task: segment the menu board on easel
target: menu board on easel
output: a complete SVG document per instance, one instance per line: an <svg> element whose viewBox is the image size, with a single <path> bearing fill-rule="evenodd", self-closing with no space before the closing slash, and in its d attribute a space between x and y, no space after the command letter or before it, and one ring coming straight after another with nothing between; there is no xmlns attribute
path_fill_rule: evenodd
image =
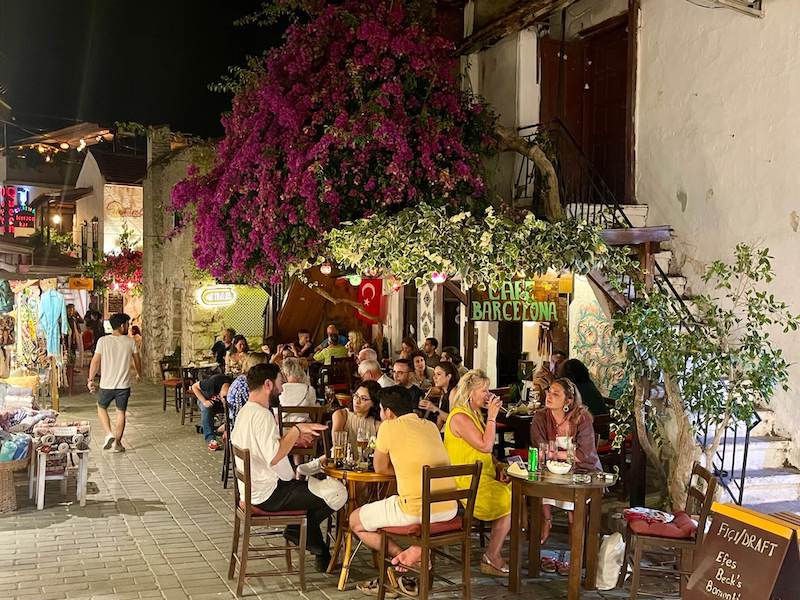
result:
<svg viewBox="0 0 800 600"><path fill-rule="evenodd" d="M734 505L714 503L711 516L711 526L695 556L693 573L688 583L684 600L706 600L715 599L738 600L797 600L796 591L787 596L778 590L797 590L796 583L799 573L797 567L798 551L796 530L792 525L776 518ZM787 564L794 565L794 569L787 568Z"/></svg>
<svg viewBox="0 0 800 600"><path fill-rule="evenodd" d="M124 299L122 294L116 293L108 293L108 314L112 315L116 313L124 313Z"/></svg>

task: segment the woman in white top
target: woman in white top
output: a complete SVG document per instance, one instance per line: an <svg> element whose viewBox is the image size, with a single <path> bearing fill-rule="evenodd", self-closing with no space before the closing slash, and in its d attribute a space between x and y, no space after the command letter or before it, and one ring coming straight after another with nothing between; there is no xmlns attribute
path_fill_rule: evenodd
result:
<svg viewBox="0 0 800 600"><path fill-rule="evenodd" d="M411 377L412 382L425 392L432 387L434 370L426 365L424 352L416 351L412 353L411 358L413 362L413 369Z"/></svg>
<svg viewBox="0 0 800 600"><path fill-rule="evenodd" d="M286 407L317 406L316 394L313 387L309 383L309 379L298 358L290 357L284 359L282 363L282 370L284 379L283 390L279 397L280 406ZM309 422L308 415L295 414L287 416L285 420L291 422Z"/></svg>

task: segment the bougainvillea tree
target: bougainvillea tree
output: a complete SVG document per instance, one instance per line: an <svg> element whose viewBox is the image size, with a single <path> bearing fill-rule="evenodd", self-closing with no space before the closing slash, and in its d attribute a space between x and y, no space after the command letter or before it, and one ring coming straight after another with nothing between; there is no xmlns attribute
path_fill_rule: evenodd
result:
<svg viewBox="0 0 800 600"><path fill-rule="evenodd" d="M451 44L412 21L401 2L351 0L326 7L307 22L290 26L283 44L266 55L262 72L234 97L231 113L223 118L225 137L219 145L217 161L209 173L194 173L172 191L175 209L192 208L196 242L194 254L197 264L219 279L258 282L280 279L290 265L315 257L326 233L343 221L354 220L382 210L394 211L418 204L476 208L488 204L481 159L495 150L494 117L482 102L461 89Z"/></svg>

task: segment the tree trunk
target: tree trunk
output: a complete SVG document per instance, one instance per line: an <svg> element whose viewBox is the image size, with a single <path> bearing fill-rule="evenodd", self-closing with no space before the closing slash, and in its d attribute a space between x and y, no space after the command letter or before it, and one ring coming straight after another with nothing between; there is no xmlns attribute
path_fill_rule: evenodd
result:
<svg viewBox="0 0 800 600"><path fill-rule="evenodd" d="M667 488L670 498L672 511L683 510L686 503L688 485L693 465L700 455L700 448L697 442L694 429L686 411L679 388L670 374L664 372L664 379L667 396L667 401L674 423L672 439L663 440L671 445L671 457L669 467Z"/></svg>
<svg viewBox="0 0 800 600"><path fill-rule="evenodd" d="M643 451L654 468L656 469L660 482L665 482L667 478L660 456L654 445L645 423L645 396L649 394L650 386L645 378L640 378L634 388L634 402L633 413L639 441Z"/></svg>
<svg viewBox="0 0 800 600"><path fill-rule="evenodd" d="M500 146L501 151L513 151L531 160L534 164L545 176L548 188L545 201L545 217L551 222L563 220L564 214L560 199L557 174L552 163L542 149L537 144L531 144L511 129L498 125L495 129L495 134Z"/></svg>

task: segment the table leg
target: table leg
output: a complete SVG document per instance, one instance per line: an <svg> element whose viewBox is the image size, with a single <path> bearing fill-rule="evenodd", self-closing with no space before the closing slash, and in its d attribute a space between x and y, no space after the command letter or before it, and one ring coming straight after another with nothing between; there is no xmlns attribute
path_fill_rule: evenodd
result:
<svg viewBox="0 0 800 600"><path fill-rule="evenodd" d="M47 454L42 452L38 454L37 479L37 509L41 511L44 507L45 479L46 475L46 466Z"/></svg>
<svg viewBox="0 0 800 600"><path fill-rule="evenodd" d="M352 533L349 529L345 535L345 550L342 567L338 584L338 590L344 591L346 585L348 580L352 551Z"/></svg>
<svg viewBox="0 0 800 600"><path fill-rule="evenodd" d="M570 563L568 587L568 600L578 600L580 596L581 575L583 563L583 558L586 517L586 493L576 489L574 504L573 520L570 532Z"/></svg>
<svg viewBox="0 0 800 600"><path fill-rule="evenodd" d="M529 516L528 520L529 532L528 559L528 572L530 577L538 577L540 574L541 552L541 536L543 515L542 512L542 498L538 497L528 497L529 507Z"/></svg>
<svg viewBox="0 0 800 600"><path fill-rule="evenodd" d="M33 449L33 454L30 459L29 466L29 481L28 483L29 499L33 500L34 496L34 489L36 478L38 458L39 452Z"/></svg>
<svg viewBox="0 0 800 600"><path fill-rule="evenodd" d="M589 523L586 544L586 574L584 582L584 588L588 590L596 590L596 579L598 563L599 543L599 539L602 503L602 490L591 491L590 497L591 499L589 509Z"/></svg>
<svg viewBox="0 0 800 600"><path fill-rule="evenodd" d="M510 571L509 576L509 591L513 593L518 593L520 588L520 581L521 577L520 570L520 538L522 507L524 500L522 485L516 478L512 478L511 528L510 553L509 567Z"/></svg>
<svg viewBox="0 0 800 600"><path fill-rule="evenodd" d="M345 527L344 521L345 517L345 510L342 508L337 516L337 529L336 536L330 562L327 571L328 574L332 574L336 566L342 545L344 535Z"/></svg>
<svg viewBox="0 0 800 600"><path fill-rule="evenodd" d="M84 452L80 454L79 471L79 477L78 490L80 506L85 506L86 502L88 475L88 453Z"/></svg>

